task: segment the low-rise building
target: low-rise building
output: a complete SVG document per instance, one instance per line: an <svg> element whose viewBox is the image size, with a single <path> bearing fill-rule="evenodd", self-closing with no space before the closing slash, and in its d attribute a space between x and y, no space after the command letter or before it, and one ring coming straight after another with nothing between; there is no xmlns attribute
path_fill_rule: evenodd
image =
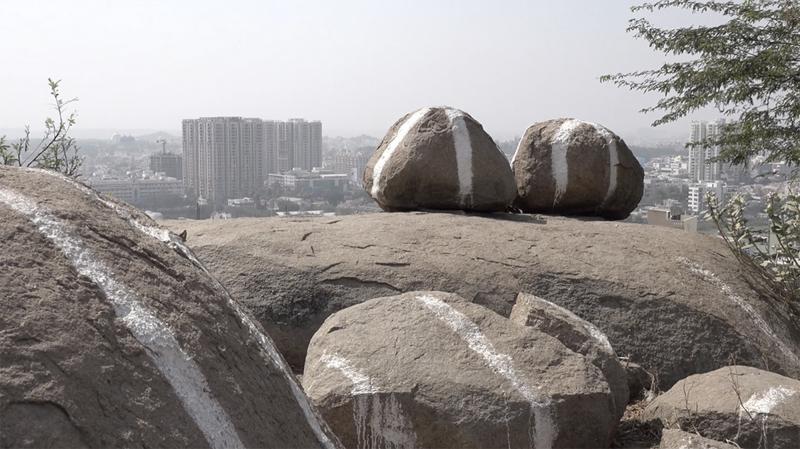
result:
<svg viewBox="0 0 800 449"><path fill-rule="evenodd" d="M651 207L646 210L646 222L651 225L681 229L687 232L697 233L698 221L697 216L693 215L683 215L671 208L661 207Z"/></svg>
<svg viewBox="0 0 800 449"><path fill-rule="evenodd" d="M99 192L108 194L120 200L136 205L147 203L157 202L159 198L170 196L174 197L183 195L183 186L182 181L172 178L150 178L146 179L132 178L125 179L109 179L89 180L90 185Z"/></svg>
<svg viewBox="0 0 800 449"><path fill-rule="evenodd" d="M331 190L337 190L341 191L349 189L351 182L349 174L336 173L326 170L316 170L309 171L298 169L294 169L284 173L272 173L268 175L267 185L278 184L286 190L296 192L304 191L313 192L317 192Z"/></svg>

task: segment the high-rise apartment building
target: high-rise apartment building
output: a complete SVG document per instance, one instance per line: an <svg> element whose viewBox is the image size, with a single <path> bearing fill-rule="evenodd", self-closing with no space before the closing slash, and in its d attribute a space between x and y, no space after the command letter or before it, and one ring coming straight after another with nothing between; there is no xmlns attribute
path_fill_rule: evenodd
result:
<svg viewBox="0 0 800 449"><path fill-rule="evenodd" d="M710 159L719 155L719 147L715 146L707 148L700 146L696 146L689 149L689 156L688 167L690 180L694 182L710 182L719 180L721 173L721 163L717 162L710 163ZM719 136L724 122L721 120L716 122L701 122L695 121L691 123L689 142L694 143L702 142L707 139L713 139Z"/></svg>
<svg viewBox="0 0 800 449"><path fill-rule="evenodd" d="M220 206L226 204L227 199L254 195L264 184L270 173L281 173L295 168L310 169L321 166L322 140L321 122L317 121L308 122L302 119L292 119L287 122L267 121L255 118L229 117L206 117L206 118L183 120L183 163L184 185L188 195L205 198L211 205Z"/></svg>

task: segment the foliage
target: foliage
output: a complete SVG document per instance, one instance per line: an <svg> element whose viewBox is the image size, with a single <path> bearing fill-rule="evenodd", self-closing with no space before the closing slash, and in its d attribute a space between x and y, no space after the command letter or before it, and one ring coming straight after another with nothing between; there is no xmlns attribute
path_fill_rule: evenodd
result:
<svg viewBox="0 0 800 449"><path fill-rule="evenodd" d="M800 308L800 261L798 254L800 250L800 195L789 194L782 197L776 194L770 194L767 199L766 212L769 219L769 229L762 232L754 230L748 223L744 215L746 200L740 195L736 195L722 207L713 192L706 195L707 212L706 218L712 220L717 225L720 235L750 276L752 282L768 287L762 290L774 299L785 301L795 307Z"/></svg>
<svg viewBox="0 0 800 449"><path fill-rule="evenodd" d="M60 80L48 79L50 94L55 101L54 108L57 114L56 120L48 117L45 121L45 129L44 136L37 145L32 145L29 126L25 126L25 135L17 142L9 145L5 140L5 136L0 137L0 163L4 165L12 165L41 168L56 171L69 176L77 177L84 159L78 154L79 150L73 137L69 136L69 131L76 122L77 116L75 111L67 112L66 107L70 104L77 101L77 98L65 100L61 97L59 86Z"/></svg>
<svg viewBox="0 0 800 449"><path fill-rule="evenodd" d="M769 161L785 161L794 165L800 164L800 3L796 0L747 0L727 1L660 0L632 7L632 13L651 13L671 8L686 10L696 14L714 13L723 19L721 25L659 28L643 17L635 17L629 20L627 31L648 42L650 47L675 60L655 69L601 76L601 81L638 91L659 93L663 97L653 106L641 111L664 114L654 122L653 127L675 121L698 109L710 106L732 120L719 136L696 144L704 147L717 146L721 148L719 160L736 164L747 163L750 157L765 151Z"/></svg>

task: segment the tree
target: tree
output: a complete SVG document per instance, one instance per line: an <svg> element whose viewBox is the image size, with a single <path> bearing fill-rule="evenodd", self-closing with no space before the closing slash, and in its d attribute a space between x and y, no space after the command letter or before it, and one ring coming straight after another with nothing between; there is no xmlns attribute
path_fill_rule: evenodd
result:
<svg viewBox="0 0 800 449"><path fill-rule="evenodd" d="M55 102L53 106L56 112L57 119L49 118L45 119L45 129L44 136L37 145L31 145L30 126L26 126L24 137L19 139L17 143L8 144L5 136L0 137L0 163L4 165L12 165L47 169L59 172L69 176L78 177L84 159L78 154L79 150L73 137L69 136L69 132L76 121L77 116L75 111L68 112L65 108L70 104L77 101L77 98L66 100L62 99L59 88L60 80L48 79L50 94Z"/></svg>
<svg viewBox="0 0 800 449"><path fill-rule="evenodd" d="M687 10L693 13L716 13L724 19L722 24L714 26L694 26L670 29L657 27L641 16L630 19L627 31L648 42L651 48L670 56L680 58L680 62L669 62L655 69L601 76L601 81L643 92L656 92L664 96L654 105L641 111L663 113L652 126L672 122L698 109L709 106L717 108L721 114L732 119L719 136L696 144L704 147L719 146L721 150L717 160L734 164L747 163L750 157L765 151L769 161L785 161L793 165L800 165L800 3L796 0L753 0L719 1L661 0L633 6L632 13L650 13L670 8Z"/></svg>

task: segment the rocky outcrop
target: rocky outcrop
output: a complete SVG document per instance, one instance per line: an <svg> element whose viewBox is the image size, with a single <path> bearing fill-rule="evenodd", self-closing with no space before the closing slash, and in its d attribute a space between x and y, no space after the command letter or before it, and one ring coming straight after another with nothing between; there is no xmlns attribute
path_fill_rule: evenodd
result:
<svg viewBox="0 0 800 449"><path fill-rule="evenodd" d="M592 324L569 311L555 304L531 294L520 293L510 315L510 319L515 323L533 328L556 338L571 350L583 355L602 372L611 390L617 420L621 418L628 403L629 395L627 376L605 334Z"/></svg>
<svg viewBox="0 0 800 449"><path fill-rule="evenodd" d="M515 153L512 163L518 194L514 205L527 212L599 216L610 219L624 219L636 208L643 194L643 170L633 154L621 138L603 126L574 119L557 119L534 124L526 130Z"/></svg>
<svg viewBox="0 0 800 449"><path fill-rule="evenodd" d="M180 240L136 210L101 197L81 184L45 171L0 167L0 393L0 447L271 447L340 447L336 439L316 413L268 336L204 269Z"/></svg>
<svg viewBox="0 0 800 449"><path fill-rule="evenodd" d="M461 110L448 107L428 107L405 115L392 126L370 159L364 171L364 188L384 210L445 209L457 209L481 211L504 211L512 202L516 192L512 173L506 158L479 122Z"/></svg>
<svg viewBox="0 0 800 449"><path fill-rule="evenodd" d="M675 429L664 429L658 449L737 449L736 446L702 437L695 434Z"/></svg>
<svg viewBox="0 0 800 449"><path fill-rule="evenodd" d="M402 295L374 299L338 312L327 319L311 341L303 379L304 388L345 445L354 448L390 447L397 448L480 448L499 447L522 448L588 448L607 447L618 419L614 415L613 397L602 373L585 357L569 349L555 338L530 327L522 326L455 295L438 292L411 292Z"/></svg>
<svg viewBox="0 0 800 449"><path fill-rule="evenodd" d="M508 317L519 292L529 292L563 307L595 325L606 335L618 355L632 359L657 376L662 390L693 373L706 372L729 364L730 356L743 363L794 376L800 375L798 329L781 305L765 302L745 281L736 261L719 239L646 225L523 215L494 214L490 216L410 212L322 218L242 219L219 221L181 221L169 223L178 232L188 230L188 242L214 273L257 316L291 364L301 370L308 341L327 316L338 310L377 297L418 290L450 291Z"/></svg>
<svg viewBox="0 0 800 449"><path fill-rule="evenodd" d="M787 449L800 447L800 381L766 371L744 366L729 366L707 373L690 376L682 380L648 405L644 412L644 419L659 419L667 426L679 426L685 429L692 429L704 437L722 441L730 440L743 448L763 448Z"/></svg>

